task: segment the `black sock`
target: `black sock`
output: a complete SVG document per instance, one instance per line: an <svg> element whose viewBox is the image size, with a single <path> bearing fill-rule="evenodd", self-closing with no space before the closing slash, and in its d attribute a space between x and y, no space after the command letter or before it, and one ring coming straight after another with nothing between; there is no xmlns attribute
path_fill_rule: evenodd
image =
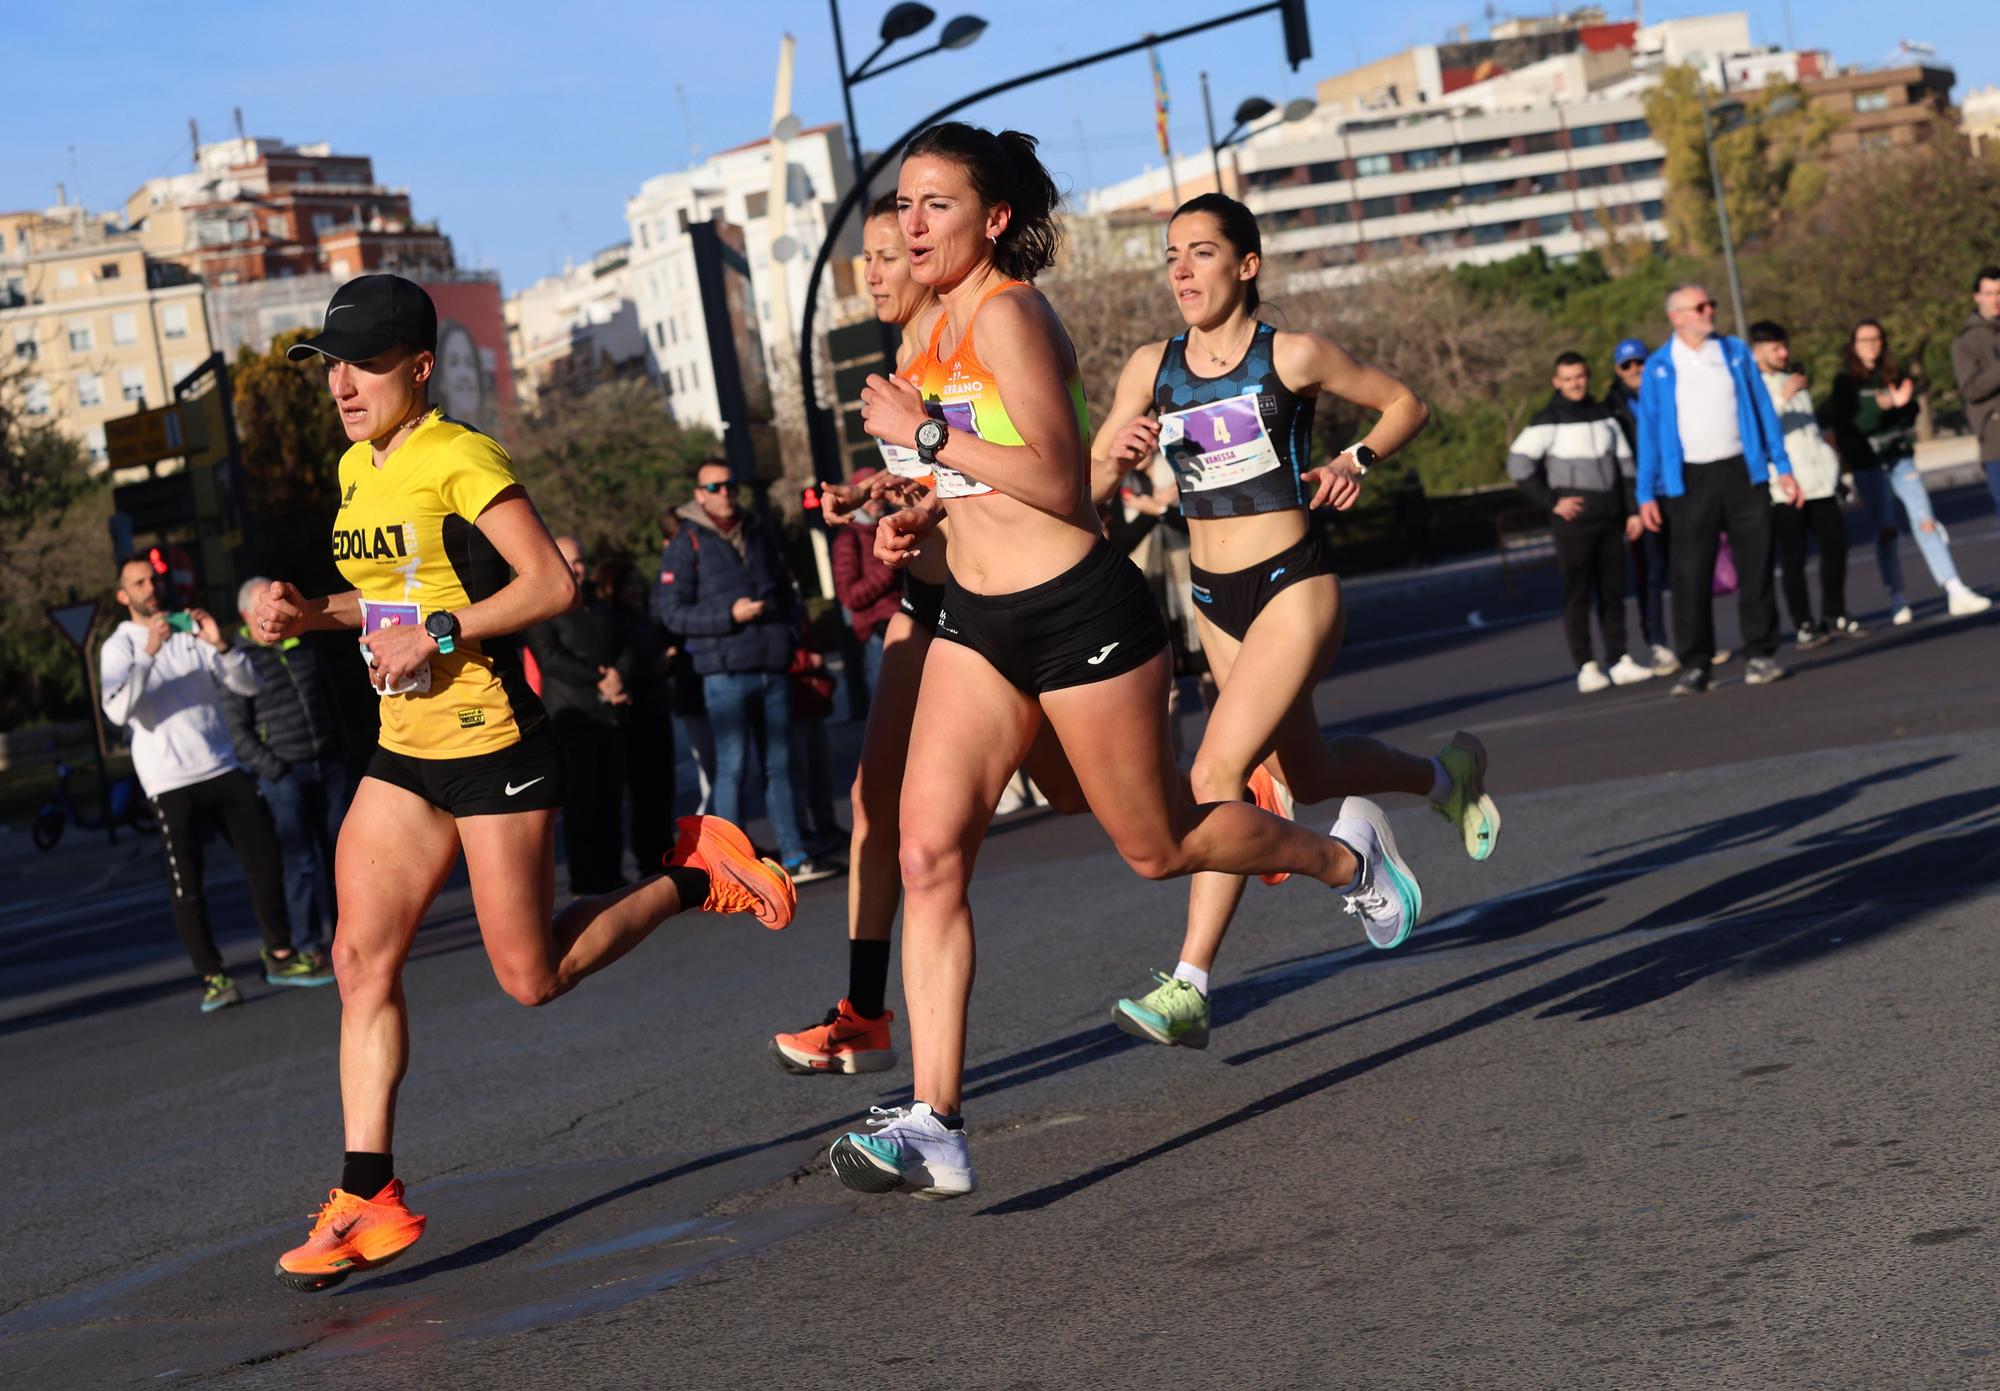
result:
<svg viewBox="0 0 2000 1391"><path fill-rule="evenodd" d="M887 940L850 939L850 972L847 998L855 1013L865 1019L879 1018L885 1011L885 998L891 943Z"/></svg>
<svg viewBox="0 0 2000 1391"><path fill-rule="evenodd" d="M393 1155L387 1153L345 1151L341 1189L364 1199L372 1199L394 1179Z"/></svg>
<svg viewBox="0 0 2000 1391"><path fill-rule="evenodd" d="M964 1128L964 1122L961 1114L956 1112L949 1115L934 1112L936 1119L948 1130L961 1132Z"/></svg>
<svg viewBox="0 0 2000 1391"><path fill-rule="evenodd" d="M706 871L688 866L669 866L662 871L676 889L681 903L681 911L698 911L707 900L711 889L710 876Z"/></svg>

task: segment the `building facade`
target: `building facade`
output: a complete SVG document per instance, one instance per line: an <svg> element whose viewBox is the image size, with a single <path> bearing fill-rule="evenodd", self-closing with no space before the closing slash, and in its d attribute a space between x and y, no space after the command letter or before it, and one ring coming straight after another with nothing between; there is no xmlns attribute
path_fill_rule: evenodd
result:
<svg viewBox="0 0 2000 1391"><path fill-rule="evenodd" d="M517 394L523 407L532 408L543 391L567 382L597 380L621 374L629 368L644 370L648 352L630 287L630 243L622 243L598 253L588 263L542 279L507 299L504 307Z"/></svg>
<svg viewBox="0 0 2000 1391"><path fill-rule="evenodd" d="M1925 145L1952 129L1951 91L1956 79L1951 69L1920 65L1850 72L1802 83L1811 105L1838 112L1845 118L1829 139L1827 154L1834 159L1876 151L1905 150Z"/></svg>

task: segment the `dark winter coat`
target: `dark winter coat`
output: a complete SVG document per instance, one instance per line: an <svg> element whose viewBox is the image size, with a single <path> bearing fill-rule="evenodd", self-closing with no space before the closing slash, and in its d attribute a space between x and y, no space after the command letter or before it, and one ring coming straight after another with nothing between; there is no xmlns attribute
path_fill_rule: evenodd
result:
<svg viewBox="0 0 2000 1391"><path fill-rule="evenodd" d="M600 699L597 689L603 667L615 668L629 689L643 679L629 617L610 601L591 596L575 609L532 627L525 636L543 675L543 701L551 716L568 709L607 726L617 725L619 708Z"/></svg>
<svg viewBox="0 0 2000 1391"><path fill-rule="evenodd" d="M684 527L663 553L655 597L655 617L665 629L680 636L698 674L747 673L783 673L790 668L799 611L795 587L767 531L755 517L744 514L733 537L720 532L695 502L677 510ZM739 598L763 599L767 606L760 617L747 624L735 620L731 608Z"/></svg>
<svg viewBox="0 0 2000 1391"><path fill-rule="evenodd" d="M282 776L290 765L345 755L339 714L322 654L296 637L268 647L253 640L245 627L238 640L260 682L254 697L228 693L224 710L236 758L258 777L270 781Z"/></svg>

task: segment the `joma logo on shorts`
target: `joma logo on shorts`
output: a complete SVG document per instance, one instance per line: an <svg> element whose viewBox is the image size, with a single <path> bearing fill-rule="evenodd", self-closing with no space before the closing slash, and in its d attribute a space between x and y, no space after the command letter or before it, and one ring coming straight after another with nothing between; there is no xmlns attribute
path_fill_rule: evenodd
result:
<svg viewBox="0 0 2000 1391"><path fill-rule="evenodd" d="M484 726L486 722L486 713L483 709L471 708L457 711L458 720L462 728L472 728Z"/></svg>

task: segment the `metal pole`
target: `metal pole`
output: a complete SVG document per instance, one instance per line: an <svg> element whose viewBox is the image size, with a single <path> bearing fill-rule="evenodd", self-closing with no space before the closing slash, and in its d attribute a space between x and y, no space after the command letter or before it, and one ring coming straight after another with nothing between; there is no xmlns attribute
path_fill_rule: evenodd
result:
<svg viewBox="0 0 2000 1391"><path fill-rule="evenodd" d="M869 201L867 180L863 166L862 148L858 137L844 46L844 40L837 0L829 0L836 53L851 152L862 207L866 207Z"/></svg>
<svg viewBox="0 0 2000 1391"><path fill-rule="evenodd" d="M1216 188L1218 194L1223 191L1219 152L1213 115L1207 71L1201 71L1200 78L1208 141L1210 149Z"/></svg>
<svg viewBox="0 0 2000 1391"><path fill-rule="evenodd" d="M1735 332L1739 338L1745 334L1745 321L1740 283L1727 211L1725 192L1719 168L1705 89L1697 78L1703 132L1729 287Z"/></svg>

